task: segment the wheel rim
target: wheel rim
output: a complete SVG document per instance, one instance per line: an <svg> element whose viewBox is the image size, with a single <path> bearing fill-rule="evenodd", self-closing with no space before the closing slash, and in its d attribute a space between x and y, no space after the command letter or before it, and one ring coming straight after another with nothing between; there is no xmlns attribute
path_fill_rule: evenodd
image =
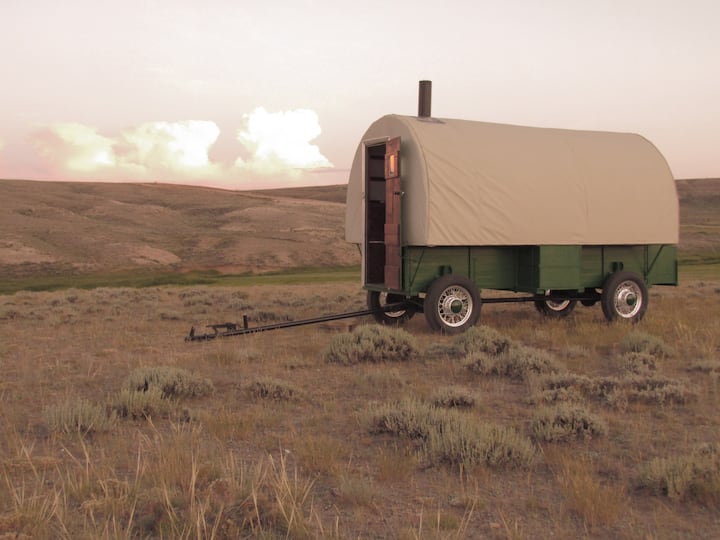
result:
<svg viewBox="0 0 720 540"><path fill-rule="evenodd" d="M615 292L614 299L614 305L616 313L623 318L634 318L641 310L643 303L642 291L636 282L628 280L620 283Z"/></svg>
<svg viewBox="0 0 720 540"><path fill-rule="evenodd" d="M553 311L560 312L568 308L572 300L561 300L557 301L553 300L546 300L545 303L548 309Z"/></svg>
<svg viewBox="0 0 720 540"><path fill-rule="evenodd" d="M406 310L399 310L397 311L388 311L384 312L385 316L392 318L398 318L402 317L406 314ZM384 306L391 302L388 301L389 294L386 292L381 292L379 296L379 305Z"/></svg>
<svg viewBox="0 0 720 540"><path fill-rule="evenodd" d="M466 323L471 317L473 310L473 302L472 297L469 291L463 287L459 286L452 286L445 289L441 294L438 300L437 307L437 313L441 321L448 327L459 327Z"/></svg>

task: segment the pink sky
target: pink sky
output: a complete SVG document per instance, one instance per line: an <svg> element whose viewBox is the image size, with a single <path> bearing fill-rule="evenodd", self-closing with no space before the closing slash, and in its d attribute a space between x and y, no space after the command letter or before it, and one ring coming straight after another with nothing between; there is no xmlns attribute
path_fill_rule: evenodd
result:
<svg viewBox="0 0 720 540"><path fill-rule="evenodd" d="M292 1L190 0L77 0L60 4L46 0L24 0L0 5L0 45L3 82L0 86L0 178L50 180L155 181L219 186L234 189L345 182L356 146L368 125L385 113L416 114L417 80L432 79L434 116L562 128L637 132L651 140L664 154L676 178L720 177L720 152L716 149L720 126L720 39L720 4L714 0L612 0L590 3L573 0L519 1L378 1L298 0Z"/></svg>

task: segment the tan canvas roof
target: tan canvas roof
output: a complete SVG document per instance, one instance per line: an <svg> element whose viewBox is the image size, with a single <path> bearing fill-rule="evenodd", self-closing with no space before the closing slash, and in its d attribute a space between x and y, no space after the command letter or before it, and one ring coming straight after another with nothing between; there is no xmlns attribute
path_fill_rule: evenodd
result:
<svg viewBox="0 0 720 540"><path fill-rule="evenodd" d="M368 128L357 150L350 175L347 197L346 240L362 244L364 231L364 145L401 136L402 240L405 245L523 245L676 244L678 240L678 202L674 179L666 161L652 143L637 134L614 133L538 128L449 119L420 119L416 117L389 115L379 119Z"/></svg>

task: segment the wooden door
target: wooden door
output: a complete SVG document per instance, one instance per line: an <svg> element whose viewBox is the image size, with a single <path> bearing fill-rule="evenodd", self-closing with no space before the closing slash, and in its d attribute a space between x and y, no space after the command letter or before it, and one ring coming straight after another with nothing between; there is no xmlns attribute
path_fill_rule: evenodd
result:
<svg viewBox="0 0 720 540"><path fill-rule="evenodd" d="M401 290L401 275L402 269L400 227L401 221L401 203L402 193L400 187L400 137L389 140L386 144L385 162L386 212L384 230L385 256L384 279L386 288Z"/></svg>

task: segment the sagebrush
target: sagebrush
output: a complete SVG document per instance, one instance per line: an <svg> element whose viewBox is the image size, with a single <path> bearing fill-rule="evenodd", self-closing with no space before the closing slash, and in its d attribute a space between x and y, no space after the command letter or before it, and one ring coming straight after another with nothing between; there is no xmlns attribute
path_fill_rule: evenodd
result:
<svg viewBox="0 0 720 540"><path fill-rule="evenodd" d="M394 329L378 325L362 326L355 329L350 333L342 334L334 338L326 349L324 355L327 362L345 365L351 365L361 363L400 362L409 360L419 352L413 336L403 329Z"/></svg>

